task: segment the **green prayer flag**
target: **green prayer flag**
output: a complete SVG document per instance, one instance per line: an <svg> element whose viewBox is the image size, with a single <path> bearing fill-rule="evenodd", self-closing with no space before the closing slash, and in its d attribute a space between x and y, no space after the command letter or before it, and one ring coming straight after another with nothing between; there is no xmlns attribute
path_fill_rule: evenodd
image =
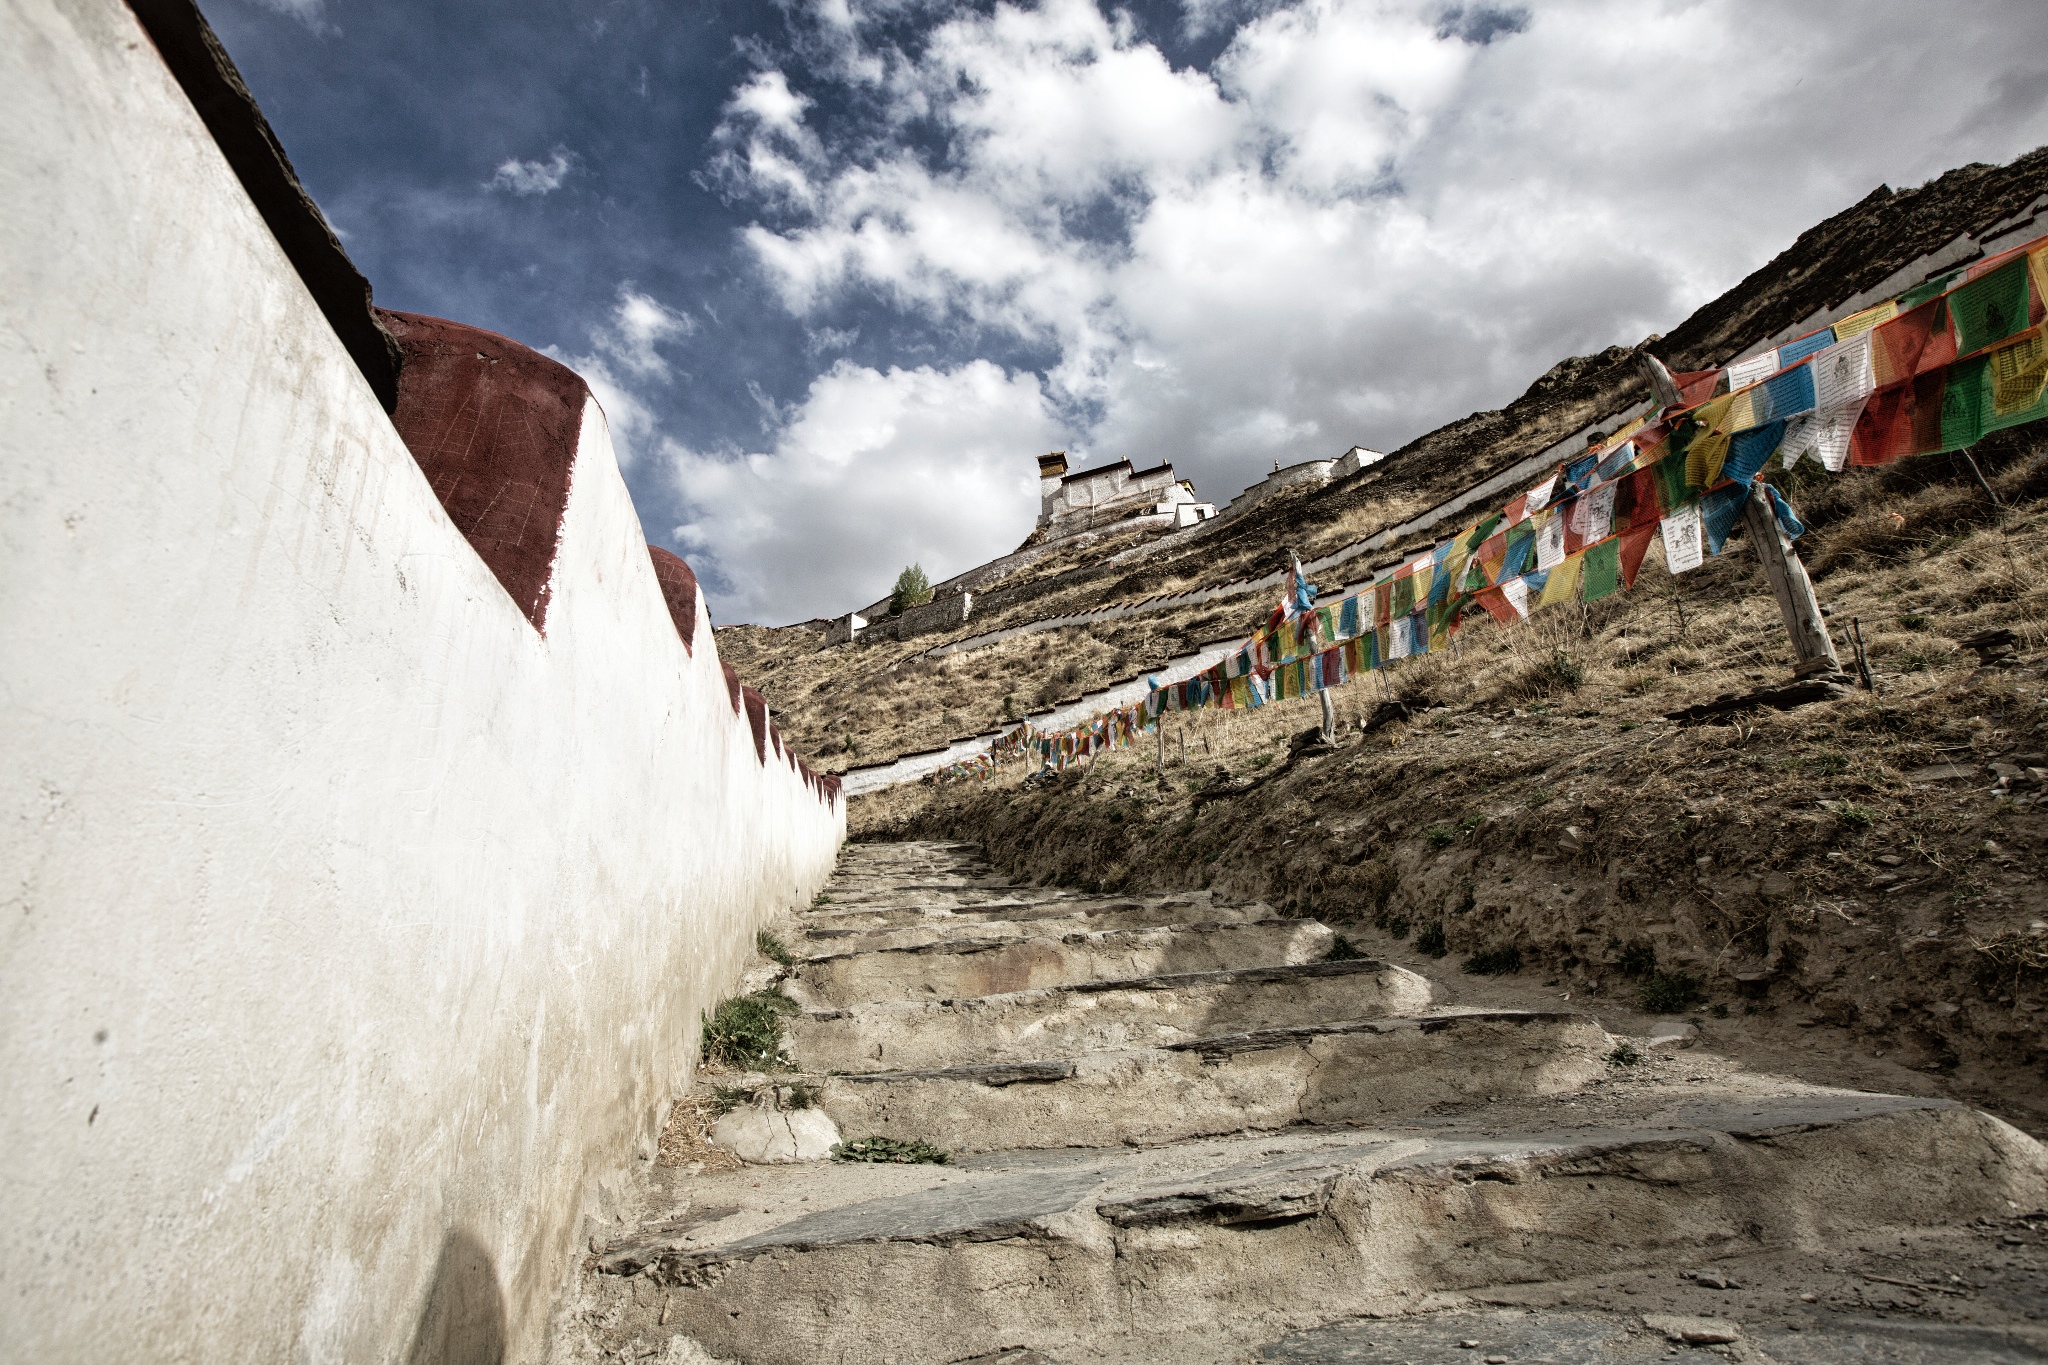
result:
<svg viewBox="0 0 2048 1365"><path fill-rule="evenodd" d="M1950 312L1957 331L1958 353L1966 355L1997 342L2027 326L2029 288L2026 256L2021 256L1958 289L1950 300Z"/></svg>
<svg viewBox="0 0 2048 1365"><path fill-rule="evenodd" d="M1620 537L1612 537L1587 548L1581 573L1583 588L1583 601L1594 602L1617 591L1621 588Z"/></svg>
<svg viewBox="0 0 2048 1365"><path fill-rule="evenodd" d="M1694 494L1686 478L1686 456L1681 448L1650 465L1655 483L1658 507L1664 511L1683 506Z"/></svg>
<svg viewBox="0 0 2048 1365"><path fill-rule="evenodd" d="M1504 517L1501 512L1496 511L1477 524L1461 539L1459 548L1469 555L1474 551L1498 528Z"/></svg>
<svg viewBox="0 0 2048 1365"><path fill-rule="evenodd" d="M1982 356L1958 362L1949 367L1941 400L1941 450L1952 451L1970 446L1983 437L1989 402L1990 357Z"/></svg>
<svg viewBox="0 0 2048 1365"><path fill-rule="evenodd" d="M1948 272L1924 282L1900 296L1897 301L1899 313L1904 313L1947 291L1950 285L1961 277L1962 270Z"/></svg>

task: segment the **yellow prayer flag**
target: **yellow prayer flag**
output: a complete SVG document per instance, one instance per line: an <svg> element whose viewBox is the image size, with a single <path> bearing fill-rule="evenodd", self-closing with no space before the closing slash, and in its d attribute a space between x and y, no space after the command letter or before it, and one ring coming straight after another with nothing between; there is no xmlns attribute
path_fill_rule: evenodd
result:
<svg viewBox="0 0 2048 1365"><path fill-rule="evenodd" d="M2048 377L2048 339L2044 339L2043 328L2039 327L1992 351L1990 358L1993 384L1993 406L1995 414L2002 416L2030 407L2038 401Z"/></svg>
<svg viewBox="0 0 2048 1365"><path fill-rule="evenodd" d="M1895 318L1898 313L1896 299L1887 301L1859 311L1835 323L1833 330L1837 342L1848 340Z"/></svg>
<svg viewBox="0 0 2048 1365"><path fill-rule="evenodd" d="M1718 480L1733 437L1725 432L1710 430L1696 436L1686 451L1686 476L1689 486L1700 489L1709 488Z"/></svg>
<svg viewBox="0 0 2048 1365"><path fill-rule="evenodd" d="M1579 601L1580 585L1584 555L1583 551L1571 555L1551 570L1536 606L1543 609L1556 604Z"/></svg>
<svg viewBox="0 0 2048 1365"><path fill-rule="evenodd" d="M1729 395L1730 405L1726 418L1715 426L1717 432L1732 433L1750 429L1758 424L1755 410L1757 389L1749 388L1738 393Z"/></svg>

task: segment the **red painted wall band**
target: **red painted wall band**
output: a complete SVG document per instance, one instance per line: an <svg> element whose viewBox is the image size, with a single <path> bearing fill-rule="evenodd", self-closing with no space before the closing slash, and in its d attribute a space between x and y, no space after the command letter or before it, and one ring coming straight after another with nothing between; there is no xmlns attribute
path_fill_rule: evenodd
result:
<svg viewBox="0 0 2048 1365"><path fill-rule="evenodd" d="M698 585L693 571L685 560L664 549L651 545L647 547L665 600L678 634L687 648L694 654L694 633L696 628Z"/></svg>
<svg viewBox="0 0 2048 1365"><path fill-rule="evenodd" d="M498 334L446 320L379 309L378 315L404 354L393 421L448 514L536 629L545 632L550 583L588 389L568 367Z"/></svg>
<svg viewBox="0 0 2048 1365"><path fill-rule="evenodd" d="M765 765L768 749L768 718L766 701L762 694L752 687L745 686L741 688L746 714L752 734L758 760Z"/></svg>

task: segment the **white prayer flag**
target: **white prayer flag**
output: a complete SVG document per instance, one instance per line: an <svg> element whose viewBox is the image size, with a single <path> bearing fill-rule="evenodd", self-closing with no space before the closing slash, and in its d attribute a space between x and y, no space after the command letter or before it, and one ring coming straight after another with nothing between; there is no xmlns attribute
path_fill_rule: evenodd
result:
<svg viewBox="0 0 2048 1365"><path fill-rule="evenodd" d="M1525 510L1532 515L1547 506L1558 482L1558 477L1553 475L1526 493Z"/></svg>
<svg viewBox="0 0 2048 1365"><path fill-rule="evenodd" d="M1526 618L1529 614L1528 591L1527 581L1519 576L1515 576L1506 580L1499 585L1505 600L1519 617Z"/></svg>
<svg viewBox="0 0 2048 1365"><path fill-rule="evenodd" d="M1592 544L1610 535L1617 484L1611 481L1590 488L1571 504L1571 529L1582 546Z"/></svg>
<svg viewBox="0 0 2048 1365"><path fill-rule="evenodd" d="M1729 389L1732 392L1769 378L1777 373L1780 367L1777 348L1773 348L1755 357L1732 364L1727 368Z"/></svg>
<svg viewBox="0 0 2048 1365"><path fill-rule="evenodd" d="M1811 454L1818 461L1820 457L1818 451L1814 449L1813 434L1819 420L1819 414L1810 412L1791 419L1788 423L1781 440L1779 451L1780 463L1787 469L1794 467L1802 457Z"/></svg>
<svg viewBox="0 0 2048 1365"><path fill-rule="evenodd" d="M1843 405L1816 414L1814 429L1809 439L1815 454L1830 472L1840 472L1847 464L1854 429L1867 401L1867 393Z"/></svg>
<svg viewBox="0 0 2048 1365"><path fill-rule="evenodd" d="M1562 562L1565 557L1565 519L1554 511L1540 519L1536 532L1536 566L1538 570L1547 570Z"/></svg>
<svg viewBox="0 0 2048 1365"><path fill-rule="evenodd" d="M1395 618L1390 624L1389 633L1389 653L1391 658L1397 659L1406 657L1412 653L1411 617L1404 615Z"/></svg>
<svg viewBox="0 0 2048 1365"><path fill-rule="evenodd" d="M1873 333L1867 332L1835 344L1818 353L1812 361L1817 409L1823 412L1843 407L1864 397L1874 390L1875 385L1871 346Z"/></svg>
<svg viewBox="0 0 2048 1365"><path fill-rule="evenodd" d="M1692 502L1661 519L1660 526L1668 569L1674 575L1698 568L1704 561L1704 530L1699 503Z"/></svg>

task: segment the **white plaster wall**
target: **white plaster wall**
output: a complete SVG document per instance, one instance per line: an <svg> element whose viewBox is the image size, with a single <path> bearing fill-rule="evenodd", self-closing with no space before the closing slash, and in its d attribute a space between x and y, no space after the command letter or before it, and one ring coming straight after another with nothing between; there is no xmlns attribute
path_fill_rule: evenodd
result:
<svg viewBox="0 0 2048 1365"><path fill-rule="evenodd" d="M843 805L824 806L787 763L760 764L724 689L709 628L691 657L674 635L598 410L587 408L543 640L444 516L420 472L137 25L119 0L0 0L0 73L10 128L0 158L0 682L5 686L0 994L0 1360L387 1361L407 1358L445 1246L473 1244L488 1274L468 1302L499 1313L509 1360L530 1359L603 1180L649 1153L664 1108L690 1071L699 1014L731 986L759 922L822 884L843 831Z"/></svg>

